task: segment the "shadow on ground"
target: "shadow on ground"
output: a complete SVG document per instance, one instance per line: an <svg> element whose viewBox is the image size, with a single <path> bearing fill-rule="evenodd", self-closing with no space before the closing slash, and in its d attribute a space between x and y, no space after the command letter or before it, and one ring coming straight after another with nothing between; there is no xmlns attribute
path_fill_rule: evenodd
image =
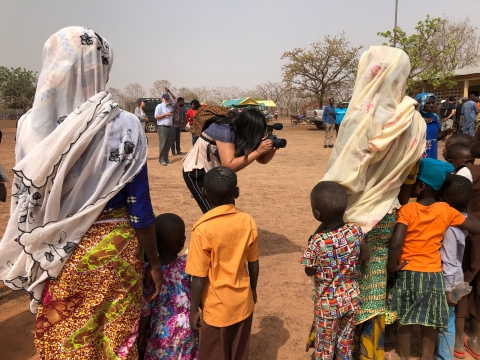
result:
<svg viewBox="0 0 480 360"><path fill-rule="evenodd" d="M250 359L257 360L276 360L278 357L278 352L281 347L284 346L287 341L290 337L290 333L284 326L284 321L276 316L266 316L261 319L260 324L260 332L251 335L250 346Z"/></svg>
<svg viewBox="0 0 480 360"><path fill-rule="evenodd" d="M273 233L263 229L259 229L258 234L259 244L259 248L261 256L267 256L281 254L299 252L304 251L303 247L296 244L289 240L286 236L279 234Z"/></svg>
<svg viewBox="0 0 480 360"><path fill-rule="evenodd" d="M30 359L35 354L34 341L34 329L35 317L28 309L12 317L0 322L0 337L2 344L0 348L0 359L21 360ZM21 293L17 291L13 293Z"/></svg>

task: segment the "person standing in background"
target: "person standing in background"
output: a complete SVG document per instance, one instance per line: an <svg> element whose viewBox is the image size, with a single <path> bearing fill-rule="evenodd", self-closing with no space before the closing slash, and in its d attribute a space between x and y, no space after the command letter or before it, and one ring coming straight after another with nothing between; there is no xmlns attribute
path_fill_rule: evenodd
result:
<svg viewBox="0 0 480 360"><path fill-rule="evenodd" d="M445 102L445 104L441 104L445 110L441 112L441 130L443 131L454 128L453 127L453 120L455 117L456 107L454 102L454 98L455 97L451 96Z"/></svg>
<svg viewBox="0 0 480 360"><path fill-rule="evenodd" d="M431 93L420 93L415 96L415 99L418 103L418 109L427 126L426 137L426 145L425 152L423 156L425 158L430 158L437 159L438 147L438 141L444 139L447 135L451 133L451 130L441 131L441 125L439 117L436 113L433 112L436 100L436 95Z"/></svg>
<svg viewBox="0 0 480 360"><path fill-rule="evenodd" d="M186 115L186 121L190 126L190 127L194 124L193 118L198 112L198 110L201 106L199 101L195 99L191 101L190 108L187 112ZM199 138L192 133L192 146L195 145L196 141Z"/></svg>
<svg viewBox="0 0 480 360"><path fill-rule="evenodd" d="M322 116L322 120L325 127L324 138L324 148L333 148L332 140L333 134L333 130L335 126L335 117L334 98L330 98L328 105L324 107L324 111Z"/></svg>
<svg viewBox="0 0 480 360"><path fill-rule="evenodd" d="M137 106L134 111L134 115L136 115L142 123L143 122L147 122L148 120L148 118L143 109L145 107L146 103L146 101L142 99L139 99L137 102Z"/></svg>
<svg viewBox="0 0 480 360"><path fill-rule="evenodd" d="M463 109L463 105L467 100L467 98L462 98L458 103L456 106L455 118L454 123L455 127L455 133L461 133L462 131L463 126L464 122Z"/></svg>
<svg viewBox="0 0 480 360"><path fill-rule="evenodd" d="M473 136L476 120L476 116L479 112L477 105L476 98L475 94L469 94L469 100L463 105L464 123L463 128L463 132Z"/></svg>
<svg viewBox="0 0 480 360"><path fill-rule="evenodd" d="M177 155L182 155L180 147L180 138L182 127L182 125L185 121L187 109L184 105L184 97L178 97L174 105L172 105L173 109L172 124L172 133L171 150L173 156ZM172 93L172 96L175 100L175 97Z"/></svg>
<svg viewBox="0 0 480 360"><path fill-rule="evenodd" d="M344 106L343 102L340 102L335 110L335 118L336 116L335 125L336 135L338 138L338 133L340 125L344 117L347 110Z"/></svg>
<svg viewBox="0 0 480 360"><path fill-rule="evenodd" d="M155 118L157 121L159 141L159 160L162 166L167 166L167 164L173 162L168 159L168 154L171 143L172 135L172 107L170 103L170 95L166 92L162 97L162 103L156 106L155 113Z"/></svg>

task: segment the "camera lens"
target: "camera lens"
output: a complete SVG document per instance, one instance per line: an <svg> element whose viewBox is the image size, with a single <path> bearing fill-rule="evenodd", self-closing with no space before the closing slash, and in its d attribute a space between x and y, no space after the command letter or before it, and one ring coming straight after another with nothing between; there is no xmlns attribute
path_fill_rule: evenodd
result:
<svg viewBox="0 0 480 360"><path fill-rule="evenodd" d="M279 138L275 138L273 141L273 147L278 148L285 148L287 144L287 143L286 139Z"/></svg>

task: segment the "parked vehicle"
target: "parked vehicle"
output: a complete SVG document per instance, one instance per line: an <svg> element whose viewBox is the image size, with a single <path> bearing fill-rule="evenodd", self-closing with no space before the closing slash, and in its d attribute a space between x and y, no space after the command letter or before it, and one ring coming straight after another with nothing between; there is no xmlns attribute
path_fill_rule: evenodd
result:
<svg viewBox="0 0 480 360"><path fill-rule="evenodd" d="M305 123L308 125L313 125L314 123L314 121L313 120L308 118L304 115L294 116L296 115L291 115L290 117L292 125L296 125L301 123Z"/></svg>
<svg viewBox="0 0 480 360"><path fill-rule="evenodd" d="M318 109L316 110L308 110L306 111L307 117L308 118L313 120L317 129L324 129L323 121L322 121L324 109ZM348 108L349 102L343 102L345 108ZM335 109L338 105L338 103L335 103L334 105Z"/></svg>
<svg viewBox="0 0 480 360"><path fill-rule="evenodd" d="M322 109L318 109L316 110L306 110L306 115L309 120L318 128L316 129L324 129L322 120L323 112L323 110Z"/></svg>
<svg viewBox="0 0 480 360"><path fill-rule="evenodd" d="M143 109L148 118L148 120L145 125L145 132L157 132L157 122L154 117L155 111L156 106L162 102L161 98L141 98L140 100L145 101L145 106ZM185 121L180 124L182 130L185 130L186 123ZM188 109L190 108L190 102L185 102L184 106Z"/></svg>

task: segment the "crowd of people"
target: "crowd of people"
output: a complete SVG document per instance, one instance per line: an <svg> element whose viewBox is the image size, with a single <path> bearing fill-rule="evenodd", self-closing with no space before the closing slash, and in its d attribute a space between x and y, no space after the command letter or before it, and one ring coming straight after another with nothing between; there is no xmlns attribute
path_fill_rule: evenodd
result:
<svg viewBox="0 0 480 360"><path fill-rule="evenodd" d="M113 51L107 40L89 28L68 27L52 35L44 46L44 60L33 107L18 122L11 214L0 248L0 277L9 288L26 290L31 296L30 310L36 314L35 345L40 359L247 359L259 273L258 230L252 217L234 206L239 194L236 173L255 161L266 165L278 152L266 136L267 122L264 114L254 108L238 112L219 106L202 107L196 99L189 109L167 89L155 111L160 142L159 162L167 167L170 155L181 155L178 124L186 120L190 126L193 146L184 158L182 172L186 184L203 213L194 225L187 255L180 255L185 245L185 224L179 215L168 213L155 216L150 200L143 101L139 101L135 115L120 110L105 88L113 61ZM413 99L404 94L411 67L408 56L400 49L373 45L360 58L354 92L347 110L330 100L323 114L327 127L324 147L332 148L325 176L310 192L313 217L321 223L308 241L300 261L312 283L313 319L306 349L314 348L313 359L384 359L385 326L397 322L400 358L409 359L413 324L421 327L422 359L449 359L466 357L466 353L480 359L480 168L474 161L480 154L480 131L473 135L471 117L479 112L474 98L463 103L464 131L452 134L458 108L449 105L441 118L433 112L436 95L422 92ZM437 159L438 141L446 138L443 162ZM472 337L464 335L466 318L472 322ZM333 128L338 132L333 145Z"/></svg>

